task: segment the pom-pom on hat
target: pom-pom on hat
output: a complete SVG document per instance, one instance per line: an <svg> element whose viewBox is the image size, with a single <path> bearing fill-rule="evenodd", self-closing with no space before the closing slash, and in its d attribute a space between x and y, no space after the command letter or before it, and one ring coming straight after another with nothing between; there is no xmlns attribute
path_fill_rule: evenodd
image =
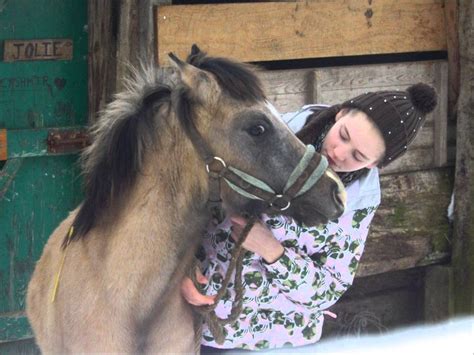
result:
<svg viewBox="0 0 474 355"><path fill-rule="evenodd" d="M380 162L378 166L383 167L387 165L406 152L408 146L413 141L425 120L427 114L433 111L437 104L437 96L435 90L430 86L422 83L418 83L407 88L406 91L383 91L366 93L347 101L342 104L342 108L355 108L360 110L368 115L379 129L384 139L386 147L385 156Z"/></svg>

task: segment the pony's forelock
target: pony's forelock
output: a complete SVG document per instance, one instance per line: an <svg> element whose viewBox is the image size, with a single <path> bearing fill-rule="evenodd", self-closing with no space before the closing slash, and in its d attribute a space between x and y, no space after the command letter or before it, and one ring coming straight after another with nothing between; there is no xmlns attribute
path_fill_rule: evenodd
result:
<svg viewBox="0 0 474 355"><path fill-rule="evenodd" d="M213 74L224 92L236 100L251 102L258 102L266 100L262 84L256 74L256 67L247 64L236 62L227 58L211 57L206 56L206 53L199 50L191 53L187 58L187 62L202 70L206 71Z"/></svg>

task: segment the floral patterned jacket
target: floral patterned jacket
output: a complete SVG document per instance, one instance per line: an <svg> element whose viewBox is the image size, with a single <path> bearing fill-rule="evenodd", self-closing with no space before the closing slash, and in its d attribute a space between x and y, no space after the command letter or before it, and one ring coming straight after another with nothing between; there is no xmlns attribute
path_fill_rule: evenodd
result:
<svg viewBox="0 0 474 355"><path fill-rule="evenodd" d="M251 252L246 252L243 271L244 297L243 312L236 322L227 326L225 330L226 338L224 344L220 345L215 342L206 324L204 324L202 344L218 348L264 349L286 346L297 346L313 343L320 339L324 320L323 312L336 302L352 283L358 265L363 251L370 223L380 202L379 171L375 168L366 176L347 187L348 203L345 213L337 220L321 226L309 227L296 224L291 218L281 216L273 217L263 216L262 220L286 249L284 255L273 264L267 264L257 255ZM229 263L231 251L234 245L231 235L231 223L226 219L222 224L208 231L203 242L207 265L205 274L211 281L205 290L208 295L215 294L220 287ZM217 315L222 318L228 316L235 294L232 283L216 309Z"/></svg>

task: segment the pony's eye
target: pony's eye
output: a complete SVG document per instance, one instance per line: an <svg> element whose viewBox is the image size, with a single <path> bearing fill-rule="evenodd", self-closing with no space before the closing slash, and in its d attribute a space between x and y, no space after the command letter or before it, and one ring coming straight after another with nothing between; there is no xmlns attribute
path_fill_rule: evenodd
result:
<svg viewBox="0 0 474 355"><path fill-rule="evenodd" d="M248 133L253 136L260 136L264 134L265 133L266 129L263 125L259 124L260 125L255 125L251 127L248 129Z"/></svg>

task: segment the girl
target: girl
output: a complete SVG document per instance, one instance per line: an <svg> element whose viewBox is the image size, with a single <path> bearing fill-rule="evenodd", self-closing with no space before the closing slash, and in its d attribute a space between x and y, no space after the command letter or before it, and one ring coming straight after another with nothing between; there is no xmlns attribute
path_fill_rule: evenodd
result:
<svg viewBox="0 0 474 355"><path fill-rule="evenodd" d="M402 155L418 133L426 116L436 105L436 93L430 86L420 83L410 87L405 91L383 91L362 94L339 105L329 107L314 105L304 107L300 112L283 117L295 131L304 126L296 135L306 144L313 144L317 150L326 156L332 169L338 173L347 190L347 204L344 214L337 220L318 226L300 225L288 217L280 216L273 217L265 216L252 228L242 246L248 250L244 258L243 281L245 290L242 314L236 322L225 327L225 343L217 344L204 323L202 345L215 348L232 348L259 349L280 347L289 345L298 346L316 342L321 336L325 314L331 314L326 310L334 304L351 285L362 254L371 221L380 202L380 190L378 169L389 164ZM206 295L200 294L189 279L183 280L182 293L188 302L194 305L213 304L213 296L220 287L229 263L231 251L247 221L239 216L232 216L221 224L209 230L204 239L203 246L205 252L206 276L199 275L198 282L209 285L205 288ZM215 311L220 318L227 318L236 292L230 287Z"/></svg>

